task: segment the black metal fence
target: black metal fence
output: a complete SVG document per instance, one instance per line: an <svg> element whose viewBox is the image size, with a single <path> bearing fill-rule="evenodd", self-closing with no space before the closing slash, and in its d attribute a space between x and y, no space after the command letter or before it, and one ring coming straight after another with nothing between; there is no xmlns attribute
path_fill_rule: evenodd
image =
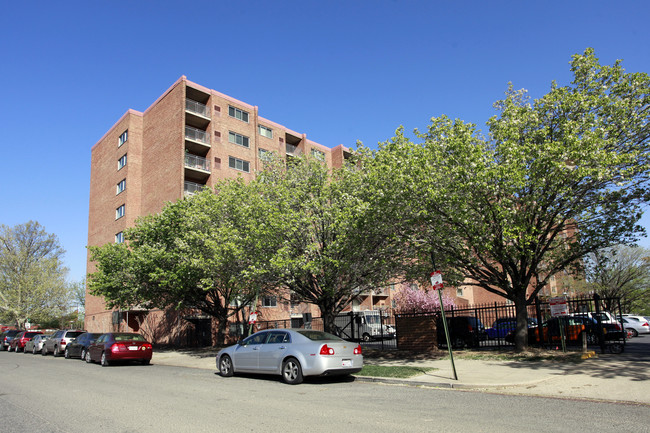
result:
<svg viewBox="0 0 650 433"><path fill-rule="evenodd" d="M516 327L516 311L513 303L505 302L501 303L496 302L489 304L476 305L460 308L454 307L444 310L450 329L450 339L455 347L493 348L497 349L514 346L513 333ZM589 317L604 323L615 321L622 324L620 298L601 298L597 295L566 298L569 315ZM543 299L536 298L533 304L527 305L528 325L529 329L534 328L546 322L552 317L549 299ZM531 341L532 344L544 346L554 346L558 344L554 329L551 325L548 330L540 333L541 337ZM446 341L442 327L442 321L438 319L439 324L436 336L440 346L446 346ZM402 313L397 316L429 316L434 315L440 317L440 311L430 312ZM589 339L588 344L593 345L603 343L602 335L599 339ZM583 344L577 339L568 339L568 344Z"/></svg>
<svg viewBox="0 0 650 433"><path fill-rule="evenodd" d="M476 305L460 308L456 307L448 308L445 312L450 328L452 342L457 347L467 347L493 349L513 347L514 343L511 335L515 328L516 313L514 304L507 302ZM349 341L359 341L363 346L386 350L399 348L400 331L396 320L396 316L419 317L441 316L439 311L405 313L394 314L388 310L372 310L342 313L336 318L332 332ZM570 315L585 315L592 312L589 316L605 323L611 318L622 324L620 298L601 298L597 295L567 298L567 304ZM287 328L298 328L324 330L322 318L303 317L283 320L262 321L255 323L253 332L264 329ZM544 323L552 317L549 300L537 298L533 304L527 306L529 329ZM537 344L548 347L558 345L549 326L549 333L544 332ZM437 338L439 345L446 346L444 333L439 325L437 331L432 330L431 338ZM589 345L603 344L602 338L588 341ZM568 343L581 344L579 341L569 340ZM434 337L433 332L438 332Z"/></svg>

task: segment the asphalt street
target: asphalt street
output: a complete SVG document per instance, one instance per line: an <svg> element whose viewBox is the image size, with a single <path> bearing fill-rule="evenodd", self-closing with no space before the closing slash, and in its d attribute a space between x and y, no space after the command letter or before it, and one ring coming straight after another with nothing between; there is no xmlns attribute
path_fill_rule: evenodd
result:
<svg viewBox="0 0 650 433"><path fill-rule="evenodd" d="M208 370L158 365L147 366L127 365L105 367L76 360L0 352L0 424L4 433L35 432L212 432L217 431L246 432L250 431L325 432L339 431L442 432L473 431L477 432L576 431L604 432L621 431L645 432L650 424L650 411L647 406L443 390L437 389L369 383L345 379L317 378L297 386L284 385L277 377L242 376L223 378Z"/></svg>

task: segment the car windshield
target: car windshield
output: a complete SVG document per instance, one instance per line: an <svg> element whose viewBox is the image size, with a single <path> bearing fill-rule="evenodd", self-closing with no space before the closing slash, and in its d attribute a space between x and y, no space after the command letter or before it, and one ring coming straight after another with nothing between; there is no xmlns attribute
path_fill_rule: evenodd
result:
<svg viewBox="0 0 650 433"><path fill-rule="evenodd" d="M380 317L377 315L366 315L365 317L367 325L368 324L374 324L379 325L380 323Z"/></svg>
<svg viewBox="0 0 650 433"><path fill-rule="evenodd" d="M313 341L322 341L326 340L335 341L343 341L342 339L334 335L325 332L312 330L298 330L297 332L300 334Z"/></svg>
<svg viewBox="0 0 650 433"><path fill-rule="evenodd" d="M143 337L139 334L114 334L114 340L117 341L146 341L144 337Z"/></svg>
<svg viewBox="0 0 650 433"><path fill-rule="evenodd" d="M75 331L73 332L67 332L65 336L67 338L75 338L80 335L84 333L85 332L81 332Z"/></svg>

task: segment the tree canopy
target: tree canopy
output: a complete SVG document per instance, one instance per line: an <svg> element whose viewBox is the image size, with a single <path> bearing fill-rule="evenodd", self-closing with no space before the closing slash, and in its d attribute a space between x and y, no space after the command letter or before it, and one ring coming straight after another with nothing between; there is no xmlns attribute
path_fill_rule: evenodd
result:
<svg viewBox="0 0 650 433"><path fill-rule="evenodd" d="M362 292L384 285L389 279L403 273L404 262L399 255L407 246L394 234L392 224L386 223L394 217L385 214L383 210L372 206L371 196L375 193L366 177L367 173L356 163L352 162L332 171L317 159L299 158L286 166L282 161L267 164L255 181L272 211L263 218L263 225L271 228L268 233L274 237L272 244L280 246L272 258L271 265L281 287L287 289L300 300L317 305L323 317L325 330L332 329L334 317Z"/></svg>
<svg viewBox="0 0 650 433"><path fill-rule="evenodd" d="M0 317L14 323L20 328L24 328L26 321L36 322L66 313L70 302L70 293L65 278L68 270L63 265L63 256L65 252L54 234L50 234L37 222L31 221L11 227L0 225Z"/></svg>
<svg viewBox="0 0 650 433"><path fill-rule="evenodd" d="M265 241L273 238L266 234L264 225L258 223L261 216L269 211L254 185L247 185L240 179L221 182L216 188L216 193L207 188L192 196L174 203L168 203L160 213L140 218L133 227L125 231L125 243L89 247L92 261L97 262L97 271L89 276L88 281L91 293L105 298L108 307L128 308L134 306L149 308L187 308L196 309L219 320L217 342L222 343L228 319L250 303L257 295L273 286L273 280L266 265L275 247Z"/></svg>
<svg viewBox="0 0 650 433"><path fill-rule="evenodd" d="M524 90L516 91L510 86L504 99L494 104L499 113L488 121L489 136L485 137L471 124L444 116L432 119L426 132L415 131L420 143L412 143L399 128L394 138L380 146L374 157L372 166L385 185L391 183L392 199L403 211L399 231L407 235L407 241L420 246L419 262L426 262L432 250L436 261L458 271L466 285L474 285L513 301L517 311L516 345L520 350L527 345L526 306L555 273L580 264L580 259L587 254L616 243L632 243L644 230L637 224L648 196L650 117L650 81L645 73L625 73L619 61L610 66L600 65L592 50L588 48L583 55L574 55L571 63L573 82L565 87L553 83L547 95L531 101Z"/></svg>
<svg viewBox="0 0 650 433"><path fill-rule="evenodd" d="M650 251L644 248L621 245L617 245L610 248L606 248L587 255L585 262L587 288L605 298L620 298L623 311L629 313L650 314Z"/></svg>

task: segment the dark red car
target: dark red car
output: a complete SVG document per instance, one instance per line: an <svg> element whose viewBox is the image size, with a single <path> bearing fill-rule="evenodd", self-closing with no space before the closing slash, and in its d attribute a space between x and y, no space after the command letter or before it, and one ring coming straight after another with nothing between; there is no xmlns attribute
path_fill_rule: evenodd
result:
<svg viewBox="0 0 650 433"><path fill-rule="evenodd" d="M152 356L152 346L142 335L135 333L105 333L100 336L88 348L85 359L87 363L94 362L100 362L102 366L107 366L116 361L138 361L145 365L150 363Z"/></svg>
<svg viewBox="0 0 650 433"><path fill-rule="evenodd" d="M8 349L9 351L14 350L15 352L19 352L24 351L25 344L33 337L39 334L44 334L40 331L22 331L12 340Z"/></svg>

